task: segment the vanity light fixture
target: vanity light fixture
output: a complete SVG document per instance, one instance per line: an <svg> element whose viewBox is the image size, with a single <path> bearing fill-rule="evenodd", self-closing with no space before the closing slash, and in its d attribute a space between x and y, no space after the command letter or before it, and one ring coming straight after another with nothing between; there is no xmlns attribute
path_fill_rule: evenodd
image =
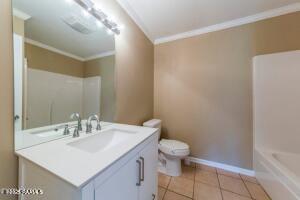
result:
<svg viewBox="0 0 300 200"><path fill-rule="evenodd" d="M100 28L104 27L103 26L102 22L98 21L97 20L96 25Z"/></svg>
<svg viewBox="0 0 300 200"><path fill-rule="evenodd" d="M121 34L120 33L121 28L112 20L100 9L99 10L99 6L94 4L92 1L88 0L72 0L78 3L84 10L87 14L89 14L93 16L101 23L106 27L113 33L117 35ZM97 24L99 27L98 23ZM108 33L110 34L109 31Z"/></svg>
<svg viewBox="0 0 300 200"><path fill-rule="evenodd" d="M108 29L107 32L107 34L112 35L113 34L112 30Z"/></svg>
<svg viewBox="0 0 300 200"><path fill-rule="evenodd" d="M94 6L94 3L92 1L88 0L79 0L85 5L85 9L89 11L91 11Z"/></svg>
<svg viewBox="0 0 300 200"><path fill-rule="evenodd" d="M122 24L120 26L119 24L119 29L122 30L126 27Z"/></svg>
<svg viewBox="0 0 300 200"><path fill-rule="evenodd" d="M82 15L87 18L91 17L90 16L89 12L86 10L82 10Z"/></svg>
<svg viewBox="0 0 300 200"><path fill-rule="evenodd" d="M65 0L68 4L72 4L73 2L73 0Z"/></svg>

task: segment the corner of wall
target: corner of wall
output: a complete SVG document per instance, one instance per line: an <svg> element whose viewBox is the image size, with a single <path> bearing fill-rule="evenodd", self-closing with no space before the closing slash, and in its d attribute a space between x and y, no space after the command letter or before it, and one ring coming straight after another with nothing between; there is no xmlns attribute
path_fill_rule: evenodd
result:
<svg viewBox="0 0 300 200"><path fill-rule="evenodd" d="M0 61L0 67L1 71L0 76L0 111L0 158L1 162L0 169L0 187L16 187L18 174L17 169L17 158L14 154L14 145L13 122L13 61L12 56L12 25L11 0L0 0L0 22L1 26L0 45L0 50L1 54ZM12 199L12 196L0 196L1 200L8 199Z"/></svg>

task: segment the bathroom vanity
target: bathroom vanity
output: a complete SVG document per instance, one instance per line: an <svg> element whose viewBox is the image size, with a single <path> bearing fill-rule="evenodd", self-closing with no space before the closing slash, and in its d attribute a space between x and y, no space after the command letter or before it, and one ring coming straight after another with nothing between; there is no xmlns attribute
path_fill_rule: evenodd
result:
<svg viewBox="0 0 300 200"><path fill-rule="evenodd" d="M20 191L31 189L41 189L44 194L36 195L20 195L18 199L71 200L156 200L157 189L158 129L118 124L114 123L116 118L115 63L115 35L121 34L120 25L112 20L109 13L103 13L102 8L105 3L98 7L95 1L85 0L71 0L66 1L56 0L47 1L25 0L13 0L12 4L13 12L12 16L14 37L14 129L15 151L19 158L19 185ZM98 123L92 126L91 121Z"/></svg>
<svg viewBox="0 0 300 200"><path fill-rule="evenodd" d="M106 126L100 131L93 130L93 133L87 134L83 130L79 138L68 137L62 138L20 150L15 152L19 157L19 185L25 188L38 188L43 190L43 195L26 195L20 196L20 199L37 199L58 200L60 199L67 200L152 200L157 199L157 171L158 129L112 123Z"/></svg>

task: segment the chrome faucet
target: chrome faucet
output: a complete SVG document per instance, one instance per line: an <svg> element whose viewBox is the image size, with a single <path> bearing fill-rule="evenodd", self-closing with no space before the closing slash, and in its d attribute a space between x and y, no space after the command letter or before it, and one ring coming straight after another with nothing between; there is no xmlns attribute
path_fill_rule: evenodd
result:
<svg viewBox="0 0 300 200"><path fill-rule="evenodd" d="M101 127L99 117L97 115L93 115L89 117L86 124L86 133L91 133L92 131L92 123L90 122L94 121L97 121L97 125L96 130L101 130Z"/></svg>
<svg viewBox="0 0 300 200"><path fill-rule="evenodd" d="M73 134L73 138L78 137L80 136L79 132L78 127L77 125L71 126L70 127L67 123L64 127L64 130L63 135L69 135L70 134L70 130L71 128L75 128Z"/></svg>
<svg viewBox="0 0 300 200"><path fill-rule="evenodd" d="M73 134L73 138L79 137L80 136L78 127L75 127Z"/></svg>
<svg viewBox="0 0 300 200"><path fill-rule="evenodd" d="M70 129L68 124L67 124L63 126L65 127L64 128L63 135L69 135L70 133L69 129Z"/></svg>
<svg viewBox="0 0 300 200"><path fill-rule="evenodd" d="M72 114L71 114L70 118L73 120L77 120L77 129L78 131L82 131L82 127L80 114L78 113L74 113Z"/></svg>

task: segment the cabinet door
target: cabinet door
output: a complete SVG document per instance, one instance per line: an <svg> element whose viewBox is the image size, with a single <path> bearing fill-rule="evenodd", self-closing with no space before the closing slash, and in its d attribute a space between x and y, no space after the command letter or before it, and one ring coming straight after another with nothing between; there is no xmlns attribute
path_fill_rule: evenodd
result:
<svg viewBox="0 0 300 200"><path fill-rule="evenodd" d="M138 157L135 157L128 162L122 167L112 176L105 182L97 188L95 190L95 200L138 200L138 193L139 187L136 185L138 181L139 167L137 161Z"/></svg>
<svg viewBox="0 0 300 200"><path fill-rule="evenodd" d="M140 153L140 160L143 161L143 166L142 164L143 172L143 180L140 187L139 192L139 200L151 200L158 199L157 196L157 189L158 185L157 180L157 174L158 154L158 144L157 140L154 140L148 144Z"/></svg>

